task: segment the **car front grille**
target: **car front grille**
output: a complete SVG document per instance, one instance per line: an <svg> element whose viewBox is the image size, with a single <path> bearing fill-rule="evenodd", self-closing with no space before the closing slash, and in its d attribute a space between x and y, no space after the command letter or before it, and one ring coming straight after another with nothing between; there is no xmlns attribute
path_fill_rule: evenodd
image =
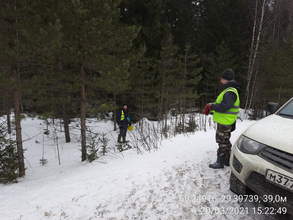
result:
<svg viewBox="0 0 293 220"><path fill-rule="evenodd" d="M293 192L290 191L280 187L267 181L266 182L265 176L262 175L256 172L251 172L251 173L248 178L245 182L247 186L262 197L262 196L266 195L270 195L274 197L276 196L284 198L286 198L286 202L285 203L273 204L271 205L283 206L287 207L289 212L293 213Z"/></svg>
<svg viewBox="0 0 293 220"><path fill-rule="evenodd" d="M287 171L291 173L293 173L293 154L288 153L274 148L268 146L257 155L259 156L265 160Z"/></svg>

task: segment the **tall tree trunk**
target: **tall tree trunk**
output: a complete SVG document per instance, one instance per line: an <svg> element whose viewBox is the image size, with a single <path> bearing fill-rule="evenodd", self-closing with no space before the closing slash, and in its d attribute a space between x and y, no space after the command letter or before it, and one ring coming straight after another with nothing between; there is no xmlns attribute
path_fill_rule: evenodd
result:
<svg viewBox="0 0 293 220"><path fill-rule="evenodd" d="M145 86L143 83L142 90L142 96L141 100L140 113L141 111L140 118L143 119L139 121L141 121L141 126L140 124L141 128L141 132L143 132L143 128L144 122L143 117L144 119L144 93L145 91L144 86Z"/></svg>
<svg viewBox="0 0 293 220"><path fill-rule="evenodd" d="M8 134L11 134L11 124L10 113L11 109L10 102L9 98L10 98L8 94L8 91L4 91L4 106L6 114L7 120L7 128Z"/></svg>
<svg viewBox="0 0 293 220"><path fill-rule="evenodd" d="M67 112L67 105L63 100L62 107L62 114L64 126L65 137L66 143L68 143L72 140L70 138L69 125L69 120Z"/></svg>
<svg viewBox="0 0 293 220"><path fill-rule="evenodd" d="M161 121L162 120L163 122L163 104L164 100L165 86L165 67L163 67L163 71L162 82L161 95L159 107L159 121Z"/></svg>
<svg viewBox="0 0 293 220"><path fill-rule="evenodd" d="M254 22L253 35L251 44L249 64L248 68L247 83L246 91L245 96L245 113L248 107L249 108L252 106L248 106L249 101L248 103L249 98L253 98L252 97L250 90L250 86L252 78L252 74L253 72L256 59L257 56L259 43L261 34L263 30L262 29L264 15L265 9L266 0L263 0L262 9L261 18L258 31L256 42L254 42L254 37L256 28L257 12L257 2L259 1L256 1L255 18Z"/></svg>
<svg viewBox="0 0 293 220"><path fill-rule="evenodd" d="M255 72L254 78L251 90L251 97L249 101L249 110L252 106L252 103L254 103L254 100L256 96L255 88L257 76L259 68L259 64L257 64L257 70Z"/></svg>
<svg viewBox="0 0 293 220"><path fill-rule="evenodd" d="M186 52L184 62L184 74L183 79L184 77L183 92L183 98L182 102L183 100L182 107L182 132L185 132L185 119L186 103L186 92L187 94L186 86L186 82L187 66L187 56L189 55L188 52L190 51L186 50Z"/></svg>
<svg viewBox="0 0 293 220"><path fill-rule="evenodd" d="M81 89L81 125L81 139L82 157L82 161L84 161L87 159L86 150L86 128L85 124L86 114L85 108L86 110L86 106L85 99L86 101L85 92L85 88L84 81L83 83L84 77L83 64L81 63L79 64L80 70L80 78L82 82Z"/></svg>
<svg viewBox="0 0 293 220"><path fill-rule="evenodd" d="M11 134L11 125L10 114L10 110L8 111L6 111L7 121L7 126L8 134Z"/></svg>
<svg viewBox="0 0 293 220"><path fill-rule="evenodd" d="M118 130L117 129L116 121L117 111L118 110L114 109L113 114L114 127L114 131ZM116 105L117 100L116 99L116 94L114 94L114 104Z"/></svg>
<svg viewBox="0 0 293 220"><path fill-rule="evenodd" d="M255 36L257 20L257 5L258 1L256 0L255 3L255 12L254 21L252 37L251 45L250 50L249 62L248 67L247 81L247 85L246 89L245 96L244 100L246 101L245 108L245 113L247 109L247 107L248 99L250 91L250 83L252 72L252 63L254 51L254 46Z"/></svg>
<svg viewBox="0 0 293 220"><path fill-rule="evenodd" d="M12 77L14 80L14 108L15 124L16 134L17 150L18 156L19 172L19 176L22 177L25 175L25 169L24 158L22 141L21 124L20 106L19 93L19 86L18 81L19 81L17 73L17 66L15 65L13 65L11 71L12 69Z"/></svg>
<svg viewBox="0 0 293 220"><path fill-rule="evenodd" d="M69 125L69 120L67 112L67 105L64 98L63 97L62 106L62 114L64 126L65 137L66 143L68 143L72 140L70 138ZM63 69L62 63L59 59L58 63L59 65L59 70L61 74ZM63 92L62 96L64 94Z"/></svg>

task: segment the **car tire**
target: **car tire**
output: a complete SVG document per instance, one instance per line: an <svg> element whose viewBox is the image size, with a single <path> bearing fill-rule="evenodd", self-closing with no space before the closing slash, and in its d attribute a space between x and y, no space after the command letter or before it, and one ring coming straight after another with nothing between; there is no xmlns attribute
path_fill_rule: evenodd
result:
<svg viewBox="0 0 293 220"><path fill-rule="evenodd" d="M247 186L244 184L231 172L230 179L230 190L236 194L239 195L245 195L247 192Z"/></svg>

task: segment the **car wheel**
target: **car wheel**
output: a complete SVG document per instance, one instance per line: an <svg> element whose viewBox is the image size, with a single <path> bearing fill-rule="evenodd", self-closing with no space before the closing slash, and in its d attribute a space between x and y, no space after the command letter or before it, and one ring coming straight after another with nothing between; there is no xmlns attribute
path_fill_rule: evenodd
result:
<svg viewBox="0 0 293 220"><path fill-rule="evenodd" d="M247 193L246 190L247 188L245 184L243 184L231 171L230 180L230 190L236 194L239 195L245 195Z"/></svg>

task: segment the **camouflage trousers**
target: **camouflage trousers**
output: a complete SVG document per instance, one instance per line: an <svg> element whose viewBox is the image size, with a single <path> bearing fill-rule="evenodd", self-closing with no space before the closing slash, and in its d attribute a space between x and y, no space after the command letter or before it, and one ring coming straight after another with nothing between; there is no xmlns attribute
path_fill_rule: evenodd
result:
<svg viewBox="0 0 293 220"><path fill-rule="evenodd" d="M217 156L224 156L229 159L231 150L232 145L230 141L231 131L232 126L230 125L224 125L217 123L216 138L216 142L217 142L219 147L217 151Z"/></svg>

